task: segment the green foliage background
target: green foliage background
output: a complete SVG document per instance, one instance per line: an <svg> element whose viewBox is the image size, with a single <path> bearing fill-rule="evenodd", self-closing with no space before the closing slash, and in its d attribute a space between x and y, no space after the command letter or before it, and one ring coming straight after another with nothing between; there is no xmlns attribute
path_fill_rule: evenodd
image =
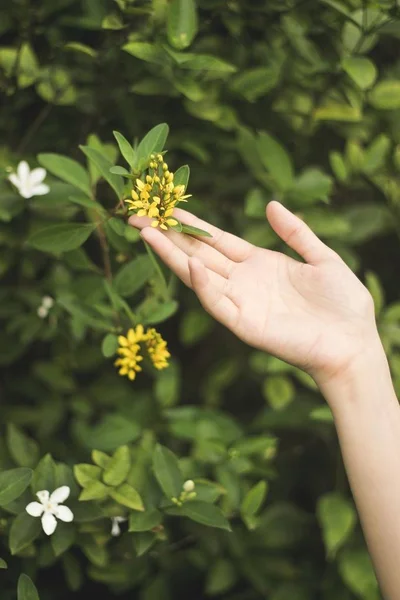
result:
<svg viewBox="0 0 400 600"><path fill-rule="evenodd" d="M311 378L286 363L245 347L203 313L193 295L172 279L168 299L136 233L126 227L114 192L108 184L110 164L124 164L111 131L118 129L130 140L139 140L158 123L169 123L168 161L172 170L187 162L191 168L192 212L263 247L288 252L265 222L265 203L276 197L297 213L365 280L375 300L378 325L389 358L396 389L400 393L400 309L398 276L400 260L400 0L69 0L15 0L0 7L0 169L0 356L1 372L0 505L0 568L9 565L2 578L2 600L13 599L21 571L35 580L42 599L80 597L88 593L144 600L217 596L232 600L327 600L376 599L380 597L346 481L331 416ZM104 336L115 329L114 314L121 312L122 326L128 326L122 300L147 323L156 325L168 342L173 358L170 368L158 374L146 372L133 383L118 376ZM75 522L59 526L53 538L45 538L37 521L23 511L36 490L70 484ZM7 182L8 169L23 159L46 166L51 193L24 201ZM90 192L85 196L88 175L52 164L46 153L63 154L87 166L79 145L89 145L103 156L102 180L97 163L89 160ZM168 508L168 501L185 479L195 479L201 515L196 519L187 501L182 508ZM145 522L131 491L104 499L98 486L119 486L123 480L141 495L145 508ZM133 514L119 538L110 537L110 516ZM44 294L56 299L47 319L40 319L36 312ZM19 600L35 598L30 580L24 577L18 587ZM97 482L86 500L78 501L79 491ZM43 241L43 229L55 225L57 235ZM111 467L108 458L90 451L116 452ZM103 285L107 270L113 274L113 284ZM83 233L71 243L71 231ZM123 181L115 175L114 191Z"/></svg>

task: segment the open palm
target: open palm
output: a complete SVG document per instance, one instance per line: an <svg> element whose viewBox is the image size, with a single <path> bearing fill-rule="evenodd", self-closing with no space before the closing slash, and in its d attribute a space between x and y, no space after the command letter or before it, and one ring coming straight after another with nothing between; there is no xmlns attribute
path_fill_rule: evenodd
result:
<svg viewBox="0 0 400 600"><path fill-rule="evenodd" d="M365 287L337 254L323 243L306 224L275 200L267 206L267 217L274 231L307 262L300 262L278 252L260 248L200 220L188 212L178 209L174 213L184 223L210 231L212 237L198 239L172 231L163 233L148 226L148 219L134 216L130 220L131 224L142 229L142 236L183 282L195 291L204 308L245 342L302 368L312 374L329 378L347 367L369 339L371 324L375 324L372 299Z"/></svg>

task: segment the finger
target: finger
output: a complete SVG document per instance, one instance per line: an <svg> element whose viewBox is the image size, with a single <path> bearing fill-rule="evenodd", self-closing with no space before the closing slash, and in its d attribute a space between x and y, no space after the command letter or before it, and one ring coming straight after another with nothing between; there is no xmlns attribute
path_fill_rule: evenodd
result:
<svg viewBox="0 0 400 600"><path fill-rule="evenodd" d="M200 240L188 235L183 235L171 229L167 231L163 231L162 234L170 239L173 243L190 257L198 257L206 267L225 278L229 278L235 264L228 258L213 248L204 243ZM142 229L150 225L151 221L148 217L138 217L134 215L129 219L129 223L135 227Z"/></svg>
<svg viewBox="0 0 400 600"><path fill-rule="evenodd" d="M329 259L337 257L337 254L322 242L306 223L296 216L280 203L276 201L271 201L267 206L267 218L271 226L280 238L284 241L303 258L307 263L315 265Z"/></svg>
<svg viewBox="0 0 400 600"><path fill-rule="evenodd" d="M204 230L210 233L212 237L201 236L201 241L217 250L234 262L241 262L247 259L254 249L254 246L242 239L218 228L198 218L189 212L180 208L174 210L174 215L184 224L196 227Z"/></svg>
<svg viewBox="0 0 400 600"><path fill-rule="evenodd" d="M142 237L160 257L171 270L189 287L191 287L191 283L188 263L189 259L187 255L179 248L166 236L158 230L150 227L145 227L141 233ZM210 280L214 286L222 291L226 287L227 280L213 271L207 270Z"/></svg>
<svg viewBox="0 0 400 600"><path fill-rule="evenodd" d="M235 330L239 317L239 308L226 296L222 292L212 281L204 265L196 258L189 258L189 264L191 287L195 292L206 311L216 319L231 330Z"/></svg>

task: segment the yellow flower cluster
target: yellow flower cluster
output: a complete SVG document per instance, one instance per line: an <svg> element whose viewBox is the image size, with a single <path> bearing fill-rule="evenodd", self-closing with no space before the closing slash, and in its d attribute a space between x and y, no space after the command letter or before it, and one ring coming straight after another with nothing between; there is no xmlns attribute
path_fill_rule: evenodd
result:
<svg viewBox="0 0 400 600"><path fill-rule="evenodd" d="M137 372L142 371L142 367L138 364L144 359L140 352L142 343L147 352L149 357L156 369L160 370L168 367L168 359L170 355L167 348L167 343L157 331L153 328L148 328L145 333L143 325L137 325L134 329L132 328L128 331L126 336L118 336L119 347L117 351L119 358L114 362L115 366L119 367L119 374L122 376L127 376L130 380L134 380Z"/></svg>
<svg viewBox="0 0 400 600"><path fill-rule="evenodd" d="M149 174L145 176L145 181L136 178L136 189L131 190L132 199L125 199L128 209L134 212L139 216L147 216L153 219L151 223L152 227L159 227L166 230L170 227L178 225L178 221L172 217L173 210L178 203L187 200L191 195L184 195L185 189L185 185L174 185L174 174L168 170L168 164L164 161L162 153L157 155L152 154L149 166Z"/></svg>

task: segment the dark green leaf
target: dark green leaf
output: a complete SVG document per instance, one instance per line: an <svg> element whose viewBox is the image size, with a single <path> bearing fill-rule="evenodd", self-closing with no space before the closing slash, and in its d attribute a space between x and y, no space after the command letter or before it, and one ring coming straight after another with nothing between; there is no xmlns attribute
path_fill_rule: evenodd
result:
<svg viewBox="0 0 400 600"><path fill-rule="evenodd" d="M18 596L18 600L40 600L38 592L34 584L30 578L26 574L21 574L18 581L18 588L17 592Z"/></svg>
<svg viewBox="0 0 400 600"><path fill-rule="evenodd" d="M35 232L28 238L28 243L33 247L44 252L54 253L57 254L73 250L84 244L96 227L96 224L66 223L50 226Z"/></svg>
<svg viewBox="0 0 400 600"><path fill-rule="evenodd" d="M294 173L292 161L290 156L282 145L276 139L266 132L260 132L257 143L258 151L261 161L269 172L270 176L276 183L280 190L285 190L291 187L294 179Z"/></svg>
<svg viewBox="0 0 400 600"><path fill-rule="evenodd" d="M38 537L41 531L41 523L40 519L29 516L25 511L15 518L11 526L10 531L9 543L11 554L15 555L28 546Z"/></svg>
<svg viewBox="0 0 400 600"><path fill-rule="evenodd" d="M137 149L136 161L137 161L136 166L140 172L147 164L152 153L160 153L163 149L169 133L169 126L165 123L161 123L149 131L140 142Z"/></svg>
<svg viewBox="0 0 400 600"><path fill-rule="evenodd" d="M113 165L111 161L97 150L89 146L80 146L80 148L88 158L89 160L93 162L103 177L116 193L118 200L122 199L124 191L124 186L123 179L119 175L111 174L110 169Z"/></svg>
<svg viewBox="0 0 400 600"><path fill-rule="evenodd" d="M157 509L153 509L148 511L142 512L131 512L129 520L129 532L141 532L148 531L160 525L162 521L162 515Z"/></svg>
<svg viewBox="0 0 400 600"><path fill-rule="evenodd" d="M154 273L154 267L152 262L147 255L141 255L122 266L116 275L114 281L115 291L122 296L127 297L131 296L137 292L147 283Z"/></svg>
<svg viewBox="0 0 400 600"><path fill-rule="evenodd" d="M12 457L18 466L33 468L35 467L39 458L39 448L37 443L12 423L7 424L7 435L6 437L8 449Z"/></svg>
<svg viewBox="0 0 400 600"><path fill-rule="evenodd" d="M153 454L153 469L157 480L166 496L170 499L173 497L178 498L182 491L183 479L177 458L169 449L159 444L157 444Z"/></svg>
<svg viewBox="0 0 400 600"><path fill-rule="evenodd" d="M206 526L224 529L231 532L231 528L228 521L219 508L212 504L194 500L185 502L181 508L182 514L194 521Z"/></svg>
<svg viewBox="0 0 400 600"><path fill-rule="evenodd" d="M122 134L117 131L113 131L113 134L118 144L121 153L124 158L130 167L134 169L135 161L135 151L131 145Z"/></svg>
<svg viewBox="0 0 400 600"><path fill-rule="evenodd" d="M103 339L101 348L104 357L109 358L115 355L119 345L118 342L118 337L114 334L107 334Z"/></svg>
<svg viewBox="0 0 400 600"><path fill-rule="evenodd" d="M0 506L3 506L18 498L27 488L31 482L33 473L31 469L27 468L17 468L0 472Z"/></svg>
<svg viewBox="0 0 400 600"><path fill-rule="evenodd" d="M194 235L208 237L213 237L210 233L206 231L196 227L183 224L182 225L182 232L190 235Z"/></svg>
<svg viewBox="0 0 400 600"><path fill-rule="evenodd" d="M169 6L167 24L168 40L172 46L180 50L189 46L192 42L197 32L198 26L197 12L195 0L172 0Z"/></svg>
<svg viewBox="0 0 400 600"><path fill-rule="evenodd" d="M38 160L41 165L51 173L68 183L81 190L86 196L91 197L91 192L89 176L88 174L81 164L70 158L62 155L49 153L38 154Z"/></svg>

